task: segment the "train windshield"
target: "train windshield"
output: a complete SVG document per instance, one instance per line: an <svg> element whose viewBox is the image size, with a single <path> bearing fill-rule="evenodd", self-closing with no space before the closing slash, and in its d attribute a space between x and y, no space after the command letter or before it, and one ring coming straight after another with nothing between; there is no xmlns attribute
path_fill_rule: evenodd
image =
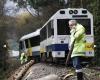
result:
<svg viewBox="0 0 100 80"><path fill-rule="evenodd" d="M57 31L58 35L70 35L70 30L68 26L68 21L71 19L57 19ZM85 27L86 31L86 34L89 35L91 34L91 20L89 19L74 19L78 21L77 22L81 24Z"/></svg>
<svg viewBox="0 0 100 80"><path fill-rule="evenodd" d="M20 41L19 44L19 50L22 50L24 47L24 45L22 41Z"/></svg>

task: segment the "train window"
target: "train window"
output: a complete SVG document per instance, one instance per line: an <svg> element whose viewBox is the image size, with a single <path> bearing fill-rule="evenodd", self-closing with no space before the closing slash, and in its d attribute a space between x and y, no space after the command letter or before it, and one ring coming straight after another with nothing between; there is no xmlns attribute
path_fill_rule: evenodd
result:
<svg viewBox="0 0 100 80"><path fill-rule="evenodd" d="M40 32L40 40L43 41L44 40L44 36L43 31L45 30L41 29Z"/></svg>
<svg viewBox="0 0 100 80"><path fill-rule="evenodd" d="M91 34L91 20L89 19L76 19L78 23L82 24L85 28L86 32L87 35Z"/></svg>
<svg viewBox="0 0 100 80"><path fill-rule="evenodd" d="M19 44L19 48L21 51L24 47L24 45L22 41L20 41Z"/></svg>
<svg viewBox="0 0 100 80"><path fill-rule="evenodd" d="M46 25L45 27L41 29L40 33L40 37L41 41L45 40L47 37L47 32Z"/></svg>
<svg viewBox="0 0 100 80"><path fill-rule="evenodd" d="M69 19L58 19L57 22L57 29L58 35L69 35L70 34L70 30L68 26L68 23Z"/></svg>
<svg viewBox="0 0 100 80"><path fill-rule="evenodd" d="M72 19L58 19L57 22L57 28L58 26L57 30L58 28L57 32L58 30L58 35L69 35L70 34L70 30L68 26L68 21ZM78 21L77 22L81 24L85 27L86 33L87 35L91 34L91 20L89 19L74 19Z"/></svg>
<svg viewBox="0 0 100 80"><path fill-rule="evenodd" d="M51 21L47 24L48 32L48 37L52 37L50 36L54 35L54 30L53 25L53 21Z"/></svg>
<svg viewBox="0 0 100 80"><path fill-rule="evenodd" d="M51 21L47 23L48 24L44 26L40 31L40 37L41 41L45 40L47 37L47 35L49 37L53 35L54 35L53 20L51 20ZM47 34L48 32L48 35Z"/></svg>
<svg viewBox="0 0 100 80"><path fill-rule="evenodd" d="M40 36L37 36L33 37L29 39L30 41L31 47L37 46L40 45Z"/></svg>
<svg viewBox="0 0 100 80"><path fill-rule="evenodd" d="M26 48L30 47L28 45L28 39L26 39L25 42Z"/></svg>

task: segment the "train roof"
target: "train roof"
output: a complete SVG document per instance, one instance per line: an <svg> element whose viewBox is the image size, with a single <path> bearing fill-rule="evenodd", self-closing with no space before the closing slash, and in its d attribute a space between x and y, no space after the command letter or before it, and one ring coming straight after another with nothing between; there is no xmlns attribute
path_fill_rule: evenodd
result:
<svg viewBox="0 0 100 80"><path fill-rule="evenodd" d="M63 16L67 16L67 18L69 14L72 15L87 15L88 13L88 17L89 16L93 15L86 9L82 8L68 8L66 9L61 9L56 12L50 19L50 20L54 18L57 18L59 15L63 17ZM73 13L70 13L71 10ZM76 11L78 13L73 12ZM87 13L84 13L85 12Z"/></svg>
<svg viewBox="0 0 100 80"><path fill-rule="evenodd" d="M29 34L25 35L20 38L20 41L33 37L40 35L40 29L37 29L36 31Z"/></svg>
<svg viewBox="0 0 100 80"><path fill-rule="evenodd" d="M52 21L55 17L55 19L59 18L59 17L63 19L64 18L66 17L64 16L69 17L69 15L67 14L74 15L81 15L79 14L83 15L87 15L88 13L88 17L92 17L90 16L94 17L93 16L87 9L81 8L67 8L65 9L61 9L59 10L52 16L51 17L43 26L42 29L51 19ZM76 14L71 14L68 12L72 10L73 11L77 10L80 11ZM86 13L81 13L83 12L82 11L87 13L85 14ZM60 15L59 16L59 14L60 14Z"/></svg>

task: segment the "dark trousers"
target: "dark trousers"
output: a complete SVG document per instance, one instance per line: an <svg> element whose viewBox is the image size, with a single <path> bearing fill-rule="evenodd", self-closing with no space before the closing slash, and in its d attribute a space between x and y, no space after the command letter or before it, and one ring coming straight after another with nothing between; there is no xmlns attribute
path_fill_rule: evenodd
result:
<svg viewBox="0 0 100 80"><path fill-rule="evenodd" d="M81 66L82 58L83 57L77 56L72 58L73 63L73 67L77 70L82 69L82 64Z"/></svg>
<svg viewBox="0 0 100 80"><path fill-rule="evenodd" d="M77 76L77 80L83 80L83 75L81 61L82 63L82 57L78 56L72 58L73 64L74 69L75 68Z"/></svg>

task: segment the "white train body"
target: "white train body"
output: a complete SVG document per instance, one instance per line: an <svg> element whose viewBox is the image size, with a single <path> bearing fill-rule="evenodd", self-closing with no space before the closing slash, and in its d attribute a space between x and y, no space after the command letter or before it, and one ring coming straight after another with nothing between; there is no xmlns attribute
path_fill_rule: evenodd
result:
<svg viewBox="0 0 100 80"><path fill-rule="evenodd" d="M61 9L54 14L44 25L41 29L40 32L40 36L41 40L40 45L40 51L41 55L47 56L45 57L47 58L51 56L54 58L65 58L65 57L67 54L69 49L70 37L70 30L68 26L68 21L72 19L74 19L85 27L86 31L86 56L89 57L93 57L94 55L94 50L93 46L94 42L93 27L93 17L91 13L87 10L82 8L77 9L75 8L70 8L66 9Z"/></svg>
<svg viewBox="0 0 100 80"><path fill-rule="evenodd" d="M33 58L31 57L36 57L36 56L40 57L40 29L36 30L35 32L25 35L20 38L20 45L19 43L20 48L19 46L20 52L25 52L26 53L28 57Z"/></svg>
<svg viewBox="0 0 100 80"><path fill-rule="evenodd" d="M24 51L27 55L28 56L32 58L34 56L39 56L42 58L40 59L45 59L45 60L50 58L54 59L61 58L61 59L63 58L65 59L67 55L69 50L70 36L70 30L68 26L68 21L72 19L77 20L77 22L81 24L85 27L86 31L86 57L94 57L94 42L93 25L93 16L88 10L81 8L70 8L66 9L61 9L54 14L43 26L42 28L34 32L29 34L22 37L21 36L20 43L20 51Z"/></svg>

